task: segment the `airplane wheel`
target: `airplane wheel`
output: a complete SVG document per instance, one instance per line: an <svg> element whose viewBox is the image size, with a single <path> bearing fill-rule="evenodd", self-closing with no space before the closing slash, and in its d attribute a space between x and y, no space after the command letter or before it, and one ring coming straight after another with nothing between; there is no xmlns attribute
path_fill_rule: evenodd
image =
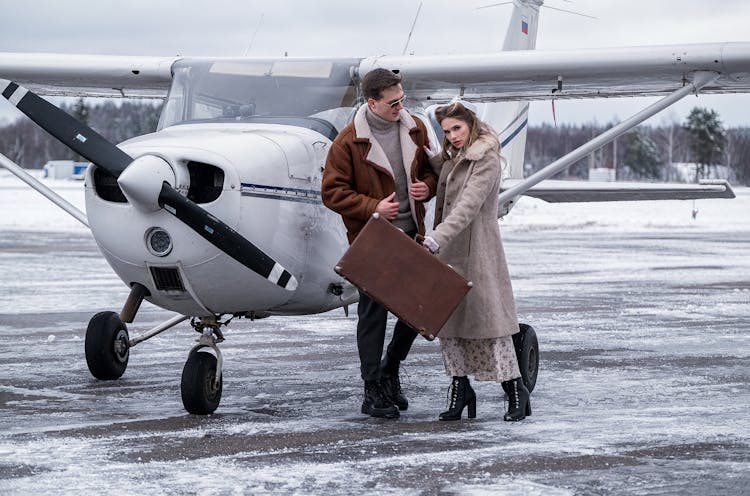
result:
<svg viewBox="0 0 750 496"><path fill-rule="evenodd" d="M530 393L535 387L538 373L539 359L539 353L538 340L535 331L529 324L519 324L520 332L513 336L514 343L523 380Z"/></svg>
<svg viewBox="0 0 750 496"><path fill-rule="evenodd" d="M539 358L539 350L537 337L533 328L529 324L519 323L520 332L513 335L513 339L519 367L525 385L531 394L535 386L538 374ZM507 392L504 384L503 389Z"/></svg>
<svg viewBox="0 0 750 496"><path fill-rule="evenodd" d="M181 384L181 392L183 405L190 414L205 415L213 413L217 408L221 399L223 380L219 380L218 386L214 385L217 369L217 361L215 356L206 352L195 351L190 354L183 369Z"/></svg>
<svg viewBox="0 0 750 496"><path fill-rule="evenodd" d="M122 376L127 367L129 356L129 337L126 325L120 319L117 313L109 311L96 313L89 322L85 337L85 352L88 368L94 377L101 380L114 380Z"/></svg>

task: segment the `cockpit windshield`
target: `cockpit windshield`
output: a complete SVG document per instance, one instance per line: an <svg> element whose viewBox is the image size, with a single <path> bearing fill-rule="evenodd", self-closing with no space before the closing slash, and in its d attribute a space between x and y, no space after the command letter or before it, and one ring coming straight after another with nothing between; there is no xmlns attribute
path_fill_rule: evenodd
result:
<svg viewBox="0 0 750 496"><path fill-rule="evenodd" d="M264 122L300 125L314 129L326 135L336 134L350 121L357 106L358 94L352 70L359 62L354 59L224 59L214 60L184 59L175 64L172 86L159 123L159 129L177 124L191 122Z"/></svg>

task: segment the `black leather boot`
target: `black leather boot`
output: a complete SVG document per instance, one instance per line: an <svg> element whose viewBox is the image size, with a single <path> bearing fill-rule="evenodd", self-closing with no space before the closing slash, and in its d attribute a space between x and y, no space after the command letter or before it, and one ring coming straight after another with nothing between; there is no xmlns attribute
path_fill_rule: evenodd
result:
<svg viewBox="0 0 750 496"><path fill-rule="evenodd" d="M476 418L476 395L467 377L462 377L454 376L449 391L449 403L448 410L439 414L439 420L449 421L456 420L460 420L462 415L463 410L468 404L468 418Z"/></svg>
<svg viewBox="0 0 750 496"><path fill-rule="evenodd" d="M508 410L504 416L504 421L518 421L522 420L527 416L531 415L530 393L525 386L521 377L512 380L503 382L504 388L507 392L509 400L509 406Z"/></svg>
<svg viewBox="0 0 750 496"><path fill-rule="evenodd" d="M408 401L402 391L399 374L399 361L392 358L391 359L387 353L381 365L381 385L386 396L397 406L399 410L404 411L408 409Z"/></svg>
<svg viewBox="0 0 750 496"><path fill-rule="evenodd" d="M361 409L362 413L367 414L373 417L386 418L399 418L399 410L388 398L385 394L381 386L379 381L373 380L365 381L364 398Z"/></svg>

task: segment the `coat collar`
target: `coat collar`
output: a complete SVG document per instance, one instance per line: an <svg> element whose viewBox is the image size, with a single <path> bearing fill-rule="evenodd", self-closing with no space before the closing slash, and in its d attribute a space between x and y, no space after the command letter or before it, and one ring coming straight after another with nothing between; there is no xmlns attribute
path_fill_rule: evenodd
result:
<svg viewBox="0 0 750 496"><path fill-rule="evenodd" d="M472 143L463 155L466 160L473 161L480 160L485 156L487 152L494 150L499 152L500 148L500 144L498 139L493 131L483 129L482 132L476 141Z"/></svg>
<svg viewBox="0 0 750 496"><path fill-rule="evenodd" d="M367 105L363 104L358 110L353 120L355 136L354 141L370 144L365 159L366 161L379 167L395 178L393 169L382 147L374 137L366 117ZM402 163L407 181L414 180L411 169L419 152L419 148L412 134L417 133L419 129L414 118L404 109L400 110L398 133L401 146ZM410 204L412 216L419 226L419 221L416 216L416 206L415 201L410 195L408 199Z"/></svg>
<svg viewBox="0 0 750 496"><path fill-rule="evenodd" d="M354 120L355 139L363 139L372 140L372 132L366 118L367 104L361 105L356 114ZM407 132L416 127L416 123L413 117L405 109L401 109L399 116L399 124L400 128L406 128Z"/></svg>

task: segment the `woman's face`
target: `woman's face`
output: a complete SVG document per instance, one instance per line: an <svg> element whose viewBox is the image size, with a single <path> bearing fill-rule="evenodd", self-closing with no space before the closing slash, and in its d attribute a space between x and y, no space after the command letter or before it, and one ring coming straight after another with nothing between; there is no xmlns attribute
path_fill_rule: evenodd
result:
<svg viewBox="0 0 750 496"><path fill-rule="evenodd" d="M468 123L459 119L449 117L444 119L441 123L442 128L448 141L456 148L460 149L465 145L469 137L470 131Z"/></svg>

